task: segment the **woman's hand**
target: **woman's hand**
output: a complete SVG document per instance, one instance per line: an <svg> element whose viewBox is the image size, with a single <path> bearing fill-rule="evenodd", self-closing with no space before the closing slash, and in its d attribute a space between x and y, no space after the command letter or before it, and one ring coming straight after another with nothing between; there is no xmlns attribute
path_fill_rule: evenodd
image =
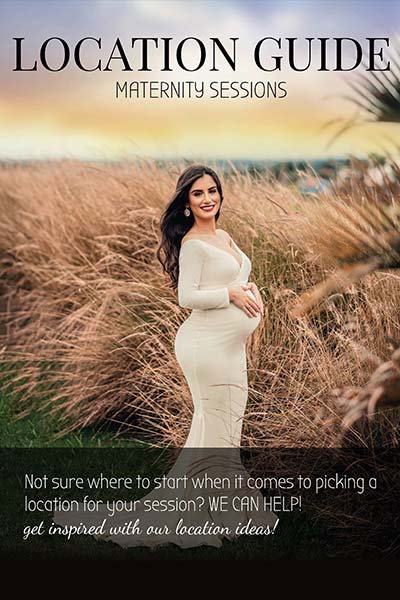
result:
<svg viewBox="0 0 400 600"><path fill-rule="evenodd" d="M260 293L257 286L254 282L250 282L252 283L249 283L250 289L253 293L261 310L261 315L264 315L264 306L261 294Z"/></svg>
<svg viewBox="0 0 400 600"><path fill-rule="evenodd" d="M227 288L229 289L229 297L232 302L247 314L247 316L252 317L256 316L259 314L263 314L263 309L262 302L258 304L259 301L257 297L252 288L253 283L246 285L241 285ZM258 302L256 302L246 293L246 289L252 291L256 298Z"/></svg>

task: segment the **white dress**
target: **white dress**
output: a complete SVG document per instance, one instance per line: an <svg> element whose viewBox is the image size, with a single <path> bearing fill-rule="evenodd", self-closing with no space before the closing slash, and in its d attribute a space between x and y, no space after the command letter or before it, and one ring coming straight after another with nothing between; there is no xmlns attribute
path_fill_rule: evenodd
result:
<svg viewBox="0 0 400 600"><path fill-rule="evenodd" d="M243 483L249 476L240 459L240 446L242 426L248 395L246 340L260 323L261 316L249 317L229 300L228 286L246 284L251 270L251 262L248 256L234 244L241 258L241 263L228 252L197 238L192 238L182 244L179 257L178 302L181 307L192 309L191 313L178 329L175 340L175 354L191 392L194 412L190 430L184 446L166 477L170 478L188 476L186 489L155 489L141 499L134 511L125 511L107 519L107 526L116 526L139 520L141 532L130 535L103 533L94 537L117 543L123 547L141 546L156 547L170 542L184 548L202 545L221 546L223 538L231 539L237 537L236 526L247 522L273 529L278 519L274 513L262 510L262 494L241 484L240 490L234 486L235 475L241 474ZM226 497L249 496L259 503L259 509L248 508L222 511L208 510L210 497L219 495ZM190 510L181 514L175 511L166 513L144 512L145 501L176 500L197 500L200 510ZM107 513L102 507L96 514L57 512L53 515L56 524L84 523L88 525L99 524ZM211 477L224 477L232 482L231 488L226 483L222 490L200 490L191 484L192 478L201 477L205 474ZM154 525L168 528L168 534L147 533ZM184 526L201 528L186 534L176 526L183 521ZM204 524L217 526L211 533ZM247 290L247 294L256 300L252 292Z"/></svg>
<svg viewBox="0 0 400 600"><path fill-rule="evenodd" d="M228 286L246 284L251 270L251 260L235 245L241 257L241 265L230 253L198 238L187 240L182 246L179 259L178 299L180 306L193 309L191 313L178 330L175 341L175 353L190 388L194 407L193 423L185 446L194 447L240 447L242 424L247 401L247 383L246 340L260 323L261 316L249 317L239 308L229 300ZM247 294L256 300L252 292L248 289Z"/></svg>

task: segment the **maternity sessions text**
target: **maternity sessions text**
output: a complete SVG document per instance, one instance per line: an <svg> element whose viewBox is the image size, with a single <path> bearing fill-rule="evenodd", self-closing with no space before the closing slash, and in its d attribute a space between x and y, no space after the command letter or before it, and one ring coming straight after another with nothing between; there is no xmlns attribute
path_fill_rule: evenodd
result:
<svg viewBox="0 0 400 600"><path fill-rule="evenodd" d="M212 99L216 98L223 99L236 99L283 98L287 96L286 81L213 81L209 82L201 81L164 81L150 80L138 81L117 81L115 85L115 98L136 100L141 99L201 99L205 98Z"/></svg>

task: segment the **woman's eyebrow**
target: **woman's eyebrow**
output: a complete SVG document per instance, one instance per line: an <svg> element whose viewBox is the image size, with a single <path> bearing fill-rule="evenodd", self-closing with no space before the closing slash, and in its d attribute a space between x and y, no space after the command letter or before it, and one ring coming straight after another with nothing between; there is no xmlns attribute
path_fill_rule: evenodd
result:
<svg viewBox="0 0 400 600"><path fill-rule="evenodd" d="M191 190L192 192L199 191L204 191L201 189L195 189ZM215 186L212 186L208 188L209 190L214 188L217 186L213 185Z"/></svg>

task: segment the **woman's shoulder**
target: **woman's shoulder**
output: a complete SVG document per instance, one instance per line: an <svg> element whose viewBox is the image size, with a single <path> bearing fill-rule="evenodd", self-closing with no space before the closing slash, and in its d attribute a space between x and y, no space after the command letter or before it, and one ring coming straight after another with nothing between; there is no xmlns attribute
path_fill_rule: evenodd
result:
<svg viewBox="0 0 400 600"><path fill-rule="evenodd" d="M190 241L195 241L199 239L197 238L196 238L195 234L185 234L181 240L181 249L183 245Z"/></svg>
<svg viewBox="0 0 400 600"><path fill-rule="evenodd" d="M221 228L217 229L216 228L216 232L221 232L219 233L221 237L222 238L226 240L224 241L227 241L229 245L232 245L231 241L232 239L228 232L227 232L223 229L219 229Z"/></svg>
<svg viewBox="0 0 400 600"><path fill-rule="evenodd" d="M191 236L186 234L181 240L179 252L180 256L185 253L193 258L194 257L202 258L205 254L204 249L200 240L193 235Z"/></svg>
<svg viewBox="0 0 400 600"><path fill-rule="evenodd" d="M216 232L218 232L222 235L220 236L226 236L224 237L230 238L229 234L223 229L222 228L218 228L217 227Z"/></svg>
<svg viewBox="0 0 400 600"><path fill-rule="evenodd" d="M201 241L203 240L195 235L197 234L189 232L185 234L181 240L181 248L186 242L191 241ZM224 241L228 242L229 245L231 245L231 239L232 239L228 233L225 230L221 229L216 229L216 231L219 237Z"/></svg>

